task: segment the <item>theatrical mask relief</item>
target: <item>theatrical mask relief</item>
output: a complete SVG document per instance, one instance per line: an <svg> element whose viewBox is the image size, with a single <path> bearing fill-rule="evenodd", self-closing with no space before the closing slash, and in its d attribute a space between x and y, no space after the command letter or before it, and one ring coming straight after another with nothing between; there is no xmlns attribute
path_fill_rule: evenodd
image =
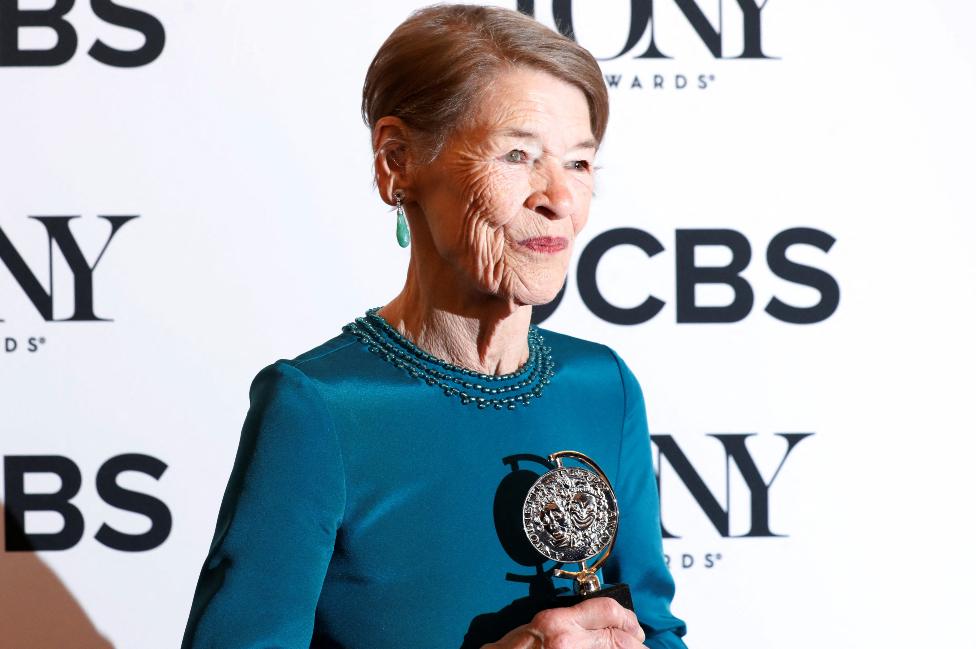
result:
<svg viewBox="0 0 976 649"><path fill-rule="evenodd" d="M540 478L528 492L523 513L523 524L529 539L538 552L552 560L565 563L584 561L594 556L610 544L617 530L618 514L616 499L609 485L593 472L578 467L563 467L549 472Z"/></svg>

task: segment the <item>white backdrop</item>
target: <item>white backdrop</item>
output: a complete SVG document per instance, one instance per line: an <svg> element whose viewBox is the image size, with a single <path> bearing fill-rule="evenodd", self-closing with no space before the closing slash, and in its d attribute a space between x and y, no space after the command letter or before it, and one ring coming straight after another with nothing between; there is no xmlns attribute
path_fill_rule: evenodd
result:
<svg viewBox="0 0 976 649"><path fill-rule="evenodd" d="M607 323L582 301L574 262L563 301L543 326L610 344L628 361L644 386L653 436L673 440L728 517L728 536L719 533L668 457L659 457L664 525L679 538L665 540L678 589L672 610L689 623L688 646L708 648L976 647L968 620L974 602L971 515L976 299L974 168L976 96L976 8L962 1L768 1L759 10L763 59L743 59L743 0L698 0L703 16L722 35L717 59L673 0L654 1L654 42L670 59L639 58L650 38L617 57L629 31L630 4L621 0L574 3L574 33L620 81L611 91L611 116L590 224L577 245L576 258L594 237L619 227L653 234L665 250L651 257L630 244L607 251L596 273L600 294L616 307L635 307L652 294L666 303L656 317L633 326ZM365 68L384 37L420 3L388 0L345 3L183 2L130 0L164 26L165 46L152 62L125 69L100 62L86 52L98 38L119 51L143 47L143 35L97 17L99 2L78 1L65 18L79 38L75 55L54 66L0 64L0 227L9 243L0 271L0 447L3 457L65 456L81 475L80 492L70 500L84 519L83 535L66 549L0 553L0 647L97 647L97 636L122 649L177 647L245 415L249 380L269 361L298 354L335 335L343 323L397 294L409 255L395 244L393 216L371 189L369 138L357 112ZM731 229L749 241L753 258L742 274L756 295L750 313L733 323L678 323L676 253L678 230ZM763 311L772 296L800 308L816 304L818 291L776 276L766 263L766 248L776 234L797 226L825 232L836 241L828 252L803 244L789 249L788 258L827 273L841 289L838 309L817 323L790 325ZM102 525L137 536L161 522L105 502L95 478L108 459L125 454L149 455L167 466L158 479L135 470L121 473L117 484L163 502L173 525L160 544L145 551L116 551L94 537ZM72 268L37 216L73 216L70 231L93 271L94 314L107 321L68 321L78 300ZM749 486L715 434L750 434L747 448L768 491L770 536L741 537L752 527ZM11 248L53 298L48 320L30 301ZM26 515L27 533L59 532L65 523L57 513L36 511ZM51 49L57 40L51 28L21 28L20 48ZM50 473L28 473L21 486L26 493L55 493L62 482ZM728 285L701 285L697 305L727 305L735 295ZM694 257L698 266L727 265L730 249L703 245ZM9 24L16 0L0 0L0 52L11 47ZM110 227L99 215L139 215L120 227L100 258ZM782 433L811 433L788 454ZM551 1L537 1L537 17L553 25ZM6 475L5 503L20 484ZM50 7L52 3L20 1L21 9Z"/></svg>

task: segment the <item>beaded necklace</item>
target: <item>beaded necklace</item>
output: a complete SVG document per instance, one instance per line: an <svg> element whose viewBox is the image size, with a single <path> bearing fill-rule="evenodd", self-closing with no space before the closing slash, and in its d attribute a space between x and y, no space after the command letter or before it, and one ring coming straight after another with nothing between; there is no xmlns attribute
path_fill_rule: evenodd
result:
<svg viewBox="0 0 976 649"><path fill-rule="evenodd" d="M430 386L441 388L445 397L457 396L463 405L474 404L480 409L515 410L518 404L529 406L532 399L540 398L555 372L555 364L551 355L551 348L546 345L537 327L530 324L527 340L529 352L528 360L514 372L502 375L484 374L449 362L426 352L405 337L376 312L382 307L375 307L342 328L344 332L355 335L372 352Z"/></svg>

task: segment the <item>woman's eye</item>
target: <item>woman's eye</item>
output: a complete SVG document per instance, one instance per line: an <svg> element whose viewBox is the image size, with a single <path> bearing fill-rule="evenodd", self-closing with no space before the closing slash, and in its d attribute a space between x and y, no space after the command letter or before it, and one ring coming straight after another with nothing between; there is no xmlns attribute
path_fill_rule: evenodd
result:
<svg viewBox="0 0 976 649"><path fill-rule="evenodd" d="M586 160L577 160L570 163L570 167L575 170L586 171L590 169L590 163Z"/></svg>
<svg viewBox="0 0 976 649"><path fill-rule="evenodd" d="M527 160L528 156L525 151L521 150L512 150L505 155L505 159L509 162L523 162Z"/></svg>

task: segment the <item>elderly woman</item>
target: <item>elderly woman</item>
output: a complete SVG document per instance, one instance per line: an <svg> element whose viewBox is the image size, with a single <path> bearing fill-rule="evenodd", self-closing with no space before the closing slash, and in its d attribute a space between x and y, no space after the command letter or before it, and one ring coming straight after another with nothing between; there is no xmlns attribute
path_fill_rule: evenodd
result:
<svg viewBox="0 0 976 649"><path fill-rule="evenodd" d="M564 281L575 240L587 221L594 180L594 158L608 122L608 97L599 67L587 50L527 17L505 9L454 5L422 9L398 27L381 47L366 74L362 113L372 132L377 192L397 213L397 240L411 249L406 281L398 296L347 325L341 334L291 360L279 360L256 375L236 460L221 506L213 542L200 576L183 644L185 648L405 647L582 648L683 647L684 624L668 612L674 586L663 560L656 493L641 386L612 348L532 326L532 306L552 301ZM608 597L592 598L568 607L547 609L560 586L542 557L524 550L510 524L521 520L521 498L539 470L530 460L563 449L579 450L601 463L616 492L620 510L617 546L602 571L607 581L629 583L636 615Z"/></svg>

